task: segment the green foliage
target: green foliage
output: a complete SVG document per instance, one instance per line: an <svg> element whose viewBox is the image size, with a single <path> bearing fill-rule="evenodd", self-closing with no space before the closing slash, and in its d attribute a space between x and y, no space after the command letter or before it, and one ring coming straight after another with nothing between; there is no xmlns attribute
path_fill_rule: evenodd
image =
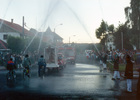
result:
<svg viewBox="0 0 140 100"><path fill-rule="evenodd" d="M38 50L40 40L37 36L32 42L31 41L32 39L32 37L26 37L25 39L20 37L17 37L9 36L7 40L8 47L15 53L20 53L24 51L27 46L30 45L28 46L30 47L28 47L26 52L33 52ZM42 43L41 47L40 45L40 50L43 50L45 50L41 48L45 47L45 45L44 47L45 43ZM29 45L30 42L32 43ZM40 51L42 52L44 51Z"/></svg>
<svg viewBox="0 0 140 100"><path fill-rule="evenodd" d="M132 30L131 28L131 35L130 33L131 37L131 43L136 46L137 50L138 49L140 48L140 35L139 37L140 31L140 0L131 0L130 5L130 7L126 7L125 9L125 13L127 20L125 24L129 27L131 26Z"/></svg>
<svg viewBox="0 0 140 100"><path fill-rule="evenodd" d="M114 25L112 24L113 25L109 25L108 29L109 33L114 33Z"/></svg>
<svg viewBox="0 0 140 100"><path fill-rule="evenodd" d="M99 42L103 45L105 45L105 43L107 36L108 33L113 33L114 31L114 25L107 26L109 25L102 20L100 27L97 29L96 30L96 37L102 41Z"/></svg>
<svg viewBox="0 0 140 100"><path fill-rule="evenodd" d="M123 25L119 25L119 27L117 28L115 33L114 34L115 40L114 38L114 43L117 49L123 50L122 49L122 37L123 37L123 49L125 49L132 50L133 48L132 43L131 45L130 39L131 37L129 35L129 28L126 27L126 25L121 24ZM123 35L123 36L122 36L122 35Z"/></svg>
<svg viewBox="0 0 140 100"><path fill-rule="evenodd" d="M96 30L96 36L97 38L102 40L103 39L105 34L106 34L107 30L107 26L109 26L102 20L100 27L97 29Z"/></svg>
<svg viewBox="0 0 140 100"><path fill-rule="evenodd" d="M26 48L28 45L30 46L28 47L26 52L32 52L37 51L39 46L40 40L38 37L34 38L33 41L31 42L31 40L32 40L33 37L28 37L25 39L26 43ZM31 43L32 44L28 44L30 43L30 41Z"/></svg>
<svg viewBox="0 0 140 100"><path fill-rule="evenodd" d="M25 42L23 38L18 37L8 36L7 42L8 46L8 48L9 48L15 53L21 53L21 52L25 47Z"/></svg>

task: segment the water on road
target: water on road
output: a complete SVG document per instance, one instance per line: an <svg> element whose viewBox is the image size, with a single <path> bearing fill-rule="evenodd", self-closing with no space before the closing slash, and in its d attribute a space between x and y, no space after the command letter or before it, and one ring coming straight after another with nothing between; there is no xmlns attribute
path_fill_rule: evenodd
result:
<svg viewBox="0 0 140 100"><path fill-rule="evenodd" d="M109 98L116 99L113 97L120 96L119 81L115 82L111 80L112 76L111 75L108 71L100 71L100 67L95 65L81 64L77 64L75 65L67 65L67 67L63 69L58 72L56 71L46 72L46 74L44 78L42 79L38 77L37 76L37 69L32 70L32 75L31 79L24 81L22 78L22 71L17 71L18 81L15 87L10 88L7 86L3 84L3 89L0 90L9 91L7 92L12 91L16 93L19 92L17 93L25 94L23 93L33 94L35 98L35 96L40 94L41 95L48 95L59 96L63 96L63 97L71 95L71 97L80 96L84 96L84 97L88 96L88 98ZM2 72L3 74L5 73L3 72Z"/></svg>

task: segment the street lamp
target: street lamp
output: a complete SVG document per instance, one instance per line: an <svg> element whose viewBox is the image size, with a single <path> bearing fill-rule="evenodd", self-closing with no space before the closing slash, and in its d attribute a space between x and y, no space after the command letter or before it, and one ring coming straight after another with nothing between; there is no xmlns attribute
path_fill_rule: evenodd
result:
<svg viewBox="0 0 140 100"><path fill-rule="evenodd" d="M54 29L54 33L56 28L57 27L61 25L64 25L62 23L57 25L56 25Z"/></svg>
<svg viewBox="0 0 140 100"><path fill-rule="evenodd" d="M71 36L70 36L69 37L69 43L70 45L70 40ZM72 35L72 36L76 36L77 35Z"/></svg>

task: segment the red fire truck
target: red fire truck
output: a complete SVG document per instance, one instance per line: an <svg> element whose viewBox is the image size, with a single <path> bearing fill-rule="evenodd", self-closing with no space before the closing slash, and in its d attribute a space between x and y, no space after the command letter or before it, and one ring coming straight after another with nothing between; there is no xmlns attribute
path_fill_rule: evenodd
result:
<svg viewBox="0 0 140 100"><path fill-rule="evenodd" d="M71 64L75 64L76 57L75 48L71 47L66 47L65 54L67 63Z"/></svg>

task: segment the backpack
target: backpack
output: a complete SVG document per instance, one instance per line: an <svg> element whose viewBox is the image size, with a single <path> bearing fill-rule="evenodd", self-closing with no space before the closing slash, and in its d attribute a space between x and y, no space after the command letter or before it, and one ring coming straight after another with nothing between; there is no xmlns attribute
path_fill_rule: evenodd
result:
<svg viewBox="0 0 140 100"><path fill-rule="evenodd" d="M39 66L45 66L45 60L44 59L40 59L38 63Z"/></svg>

